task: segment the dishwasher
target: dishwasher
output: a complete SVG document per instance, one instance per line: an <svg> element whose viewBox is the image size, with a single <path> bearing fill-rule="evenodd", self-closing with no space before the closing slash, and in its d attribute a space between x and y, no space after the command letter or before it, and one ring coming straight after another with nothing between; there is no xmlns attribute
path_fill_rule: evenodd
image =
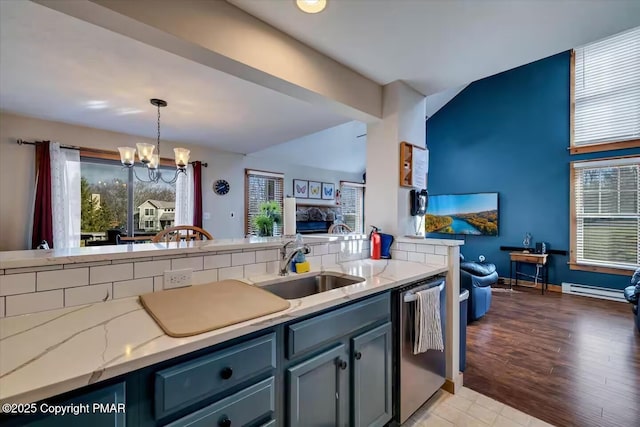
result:
<svg viewBox="0 0 640 427"><path fill-rule="evenodd" d="M444 276L435 276L405 286L395 291L393 300L394 336L394 408L395 420L402 424L436 392L445 383L445 375L446 363L444 351L431 350L415 355L413 353L414 330L415 292L435 287L440 288L440 313L443 341L445 337L446 297Z"/></svg>

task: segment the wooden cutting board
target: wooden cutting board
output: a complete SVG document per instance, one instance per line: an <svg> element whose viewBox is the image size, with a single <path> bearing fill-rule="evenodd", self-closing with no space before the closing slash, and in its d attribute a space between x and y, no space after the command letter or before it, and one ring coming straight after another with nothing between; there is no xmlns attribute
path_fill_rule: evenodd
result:
<svg viewBox="0 0 640 427"><path fill-rule="evenodd" d="M176 337L185 337L199 334L287 309L291 305L288 301L258 287L235 280L225 280L218 282L144 294L139 297L143 306L168 336Z"/></svg>

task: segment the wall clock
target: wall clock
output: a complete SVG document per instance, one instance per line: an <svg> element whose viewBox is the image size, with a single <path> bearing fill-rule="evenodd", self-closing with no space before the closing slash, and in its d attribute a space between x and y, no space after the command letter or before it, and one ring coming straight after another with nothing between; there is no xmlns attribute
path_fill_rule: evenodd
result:
<svg viewBox="0 0 640 427"><path fill-rule="evenodd" d="M214 192L218 195L226 195L229 191L230 187L229 183L225 180L218 180L214 182L213 188Z"/></svg>

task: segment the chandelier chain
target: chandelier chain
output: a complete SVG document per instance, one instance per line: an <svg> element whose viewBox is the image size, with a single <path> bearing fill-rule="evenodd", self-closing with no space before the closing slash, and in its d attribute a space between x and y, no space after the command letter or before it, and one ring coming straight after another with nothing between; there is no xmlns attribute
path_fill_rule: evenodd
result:
<svg viewBox="0 0 640 427"><path fill-rule="evenodd" d="M160 105L157 105L157 143L158 157L160 157L160 111Z"/></svg>

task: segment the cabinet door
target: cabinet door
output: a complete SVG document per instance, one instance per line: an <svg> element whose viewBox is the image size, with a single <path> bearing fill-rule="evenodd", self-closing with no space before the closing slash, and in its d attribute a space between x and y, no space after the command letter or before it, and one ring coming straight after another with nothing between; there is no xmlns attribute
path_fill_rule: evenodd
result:
<svg viewBox="0 0 640 427"><path fill-rule="evenodd" d="M77 416L71 413L62 416L58 415L50 415L37 421L23 424L32 427L84 427L88 426L95 427L125 427L125 383L118 383L71 399L60 404L65 406L72 405L79 413Z"/></svg>
<svg viewBox="0 0 640 427"><path fill-rule="evenodd" d="M391 323L387 323L360 335L352 339L352 353L353 381L352 386L353 406L352 410L353 426L358 427L370 426L371 427L383 426L392 418L392 332Z"/></svg>
<svg viewBox="0 0 640 427"><path fill-rule="evenodd" d="M346 426L348 422L348 370L347 355L345 345L339 345L321 354L296 365L287 370L288 389L287 397L288 413L288 427L313 427Z"/></svg>

